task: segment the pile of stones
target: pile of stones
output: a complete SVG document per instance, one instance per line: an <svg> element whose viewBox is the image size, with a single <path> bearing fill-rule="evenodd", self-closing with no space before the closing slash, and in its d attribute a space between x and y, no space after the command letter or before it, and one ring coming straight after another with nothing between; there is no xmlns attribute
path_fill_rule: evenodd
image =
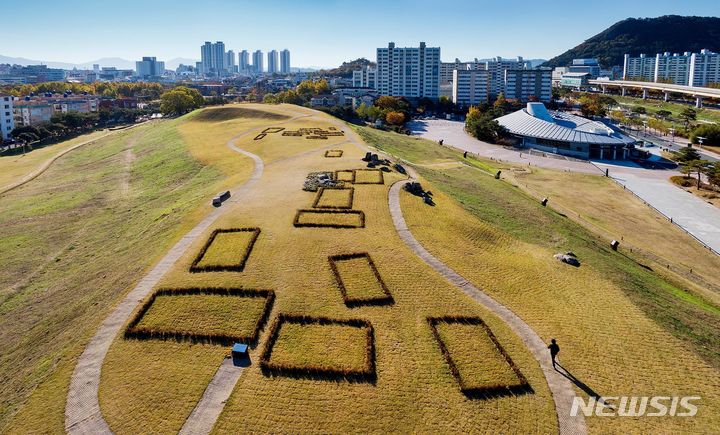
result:
<svg viewBox="0 0 720 435"><path fill-rule="evenodd" d="M343 181L338 181L333 179L333 172L313 172L309 173L304 183L303 190L307 191L316 192L320 187L333 188L337 188L345 186Z"/></svg>

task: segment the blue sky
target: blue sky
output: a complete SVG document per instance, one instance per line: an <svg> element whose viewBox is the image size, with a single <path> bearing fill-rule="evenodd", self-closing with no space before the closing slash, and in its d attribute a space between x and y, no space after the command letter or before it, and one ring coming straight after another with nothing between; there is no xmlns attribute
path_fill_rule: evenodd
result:
<svg viewBox="0 0 720 435"><path fill-rule="evenodd" d="M394 40L398 46L415 46L420 40L441 48L443 61L499 56L510 57L521 55L527 58L550 58L578 44L619 20L629 17L652 17L669 14L712 16L720 15L719 0L606 0L588 1L508 0L436 0L432 1L376 0L266 0L262 1L230 0L135 0L109 1L4 0L1 9L0 33L14 36L0 44L0 54L46 61L85 62L104 57L119 57L135 61L142 56L156 56L163 61L178 57L199 58L199 46L206 40L224 40L227 49L267 50L289 48L293 66L335 66L343 61L361 57L374 58L376 48Z"/></svg>

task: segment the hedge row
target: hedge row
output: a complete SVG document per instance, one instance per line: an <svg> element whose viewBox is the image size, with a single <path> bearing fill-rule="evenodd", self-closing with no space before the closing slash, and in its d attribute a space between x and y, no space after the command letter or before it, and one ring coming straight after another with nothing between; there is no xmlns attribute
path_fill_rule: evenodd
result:
<svg viewBox="0 0 720 435"><path fill-rule="evenodd" d="M324 156L324 157L329 158L338 158L342 157L343 153L343 150L338 150L335 149L331 150L326 150Z"/></svg>
<svg viewBox="0 0 720 435"><path fill-rule="evenodd" d="M223 345L230 345L236 342L240 342L250 345L256 345L260 333L268 319L275 299L275 294L273 290L258 290L238 288L168 288L157 290L146 300L127 325L123 336L127 339L133 339L147 340L151 339L185 341ZM266 299L262 314L258 319L251 334L246 336L240 336L229 334L205 334L184 330L157 330L137 327L137 326L153 304L158 296L178 296L181 295L218 295L232 297L253 297Z"/></svg>
<svg viewBox="0 0 720 435"><path fill-rule="evenodd" d="M340 229L351 228L365 228L365 215L363 211L357 210L331 210L298 209L296 213L293 224L296 227L305 227L328 228L336 228ZM325 214L355 214L360 216L360 225L342 224L333 224L311 223L300 223L299 220L302 213Z"/></svg>
<svg viewBox="0 0 720 435"><path fill-rule="evenodd" d="M261 231L260 228L254 227L252 228L241 228L219 229L214 230L192 263L189 270L193 273L204 272L215 272L224 271L239 272L243 271L248 258ZM214 265L198 266L204 256L218 234L223 233L234 233L237 232L254 232L238 264L230 265Z"/></svg>
<svg viewBox="0 0 720 435"><path fill-rule="evenodd" d="M328 257L329 263L343 298L345 305L350 308L361 306L378 306L394 304L394 300L389 290L380 275L378 270L369 254L365 252L359 253L343 254ZM335 263L340 261L356 259L359 258L366 258L375 277L383 290L384 296L368 298L349 298L347 291L341 276Z"/></svg>
<svg viewBox="0 0 720 435"><path fill-rule="evenodd" d="M262 133L267 134L271 134L280 132L284 130L286 128L284 127L268 127L262 131Z"/></svg>
<svg viewBox="0 0 720 435"><path fill-rule="evenodd" d="M257 135L256 135L253 140L258 140L263 139L266 135L266 133L261 133Z"/></svg>
<svg viewBox="0 0 720 435"><path fill-rule="evenodd" d="M353 184L384 184L384 172L378 169L356 169L355 171L354 169ZM366 171L364 172L372 171L377 172L379 175L379 181L375 182L365 182L357 181L357 177L356 173L360 171Z"/></svg>
<svg viewBox="0 0 720 435"><path fill-rule="evenodd" d="M461 392L467 397L473 399L487 399L504 396L525 394L532 393L533 391L527 380L514 362L499 342L492 331L482 319L477 317L455 316L446 316L442 317L431 317L427 318L431 330L451 370L453 376L460 386ZM486 387L468 387L465 383L457 367L439 333L436 327L438 323L475 325L482 326L488 336L497 350L507 362L509 366L518 378L518 383L513 385L490 385Z"/></svg>
<svg viewBox="0 0 720 435"><path fill-rule="evenodd" d="M328 380L342 380L352 382L367 382L374 383L376 379L376 362L374 336L374 330L372 324L368 321L360 319L336 319L325 317L316 317L301 315L279 314L270 330L270 334L259 360L260 368L266 376L283 376L297 378ZM338 325L366 329L366 345L365 366L360 370L336 369L311 365L300 366L285 364L279 364L271 362L272 351L277 341L282 324L286 322L303 325Z"/></svg>
<svg viewBox="0 0 720 435"><path fill-rule="evenodd" d="M312 206L313 208L330 209L351 209L353 205L354 191L354 187L328 188L324 187L320 187L314 201ZM319 206L319 203L323 194L325 190L350 190L348 201L345 205L335 206Z"/></svg>

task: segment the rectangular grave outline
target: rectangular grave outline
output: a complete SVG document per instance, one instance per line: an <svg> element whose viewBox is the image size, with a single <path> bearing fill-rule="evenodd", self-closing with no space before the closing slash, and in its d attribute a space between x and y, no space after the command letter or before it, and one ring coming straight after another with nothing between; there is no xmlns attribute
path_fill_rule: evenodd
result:
<svg viewBox="0 0 720 435"><path fill-rule="evenodd" d="M489 399L501 397L518 395L529 394L534 392L526 378L499 342L494 334L487 324L480 317L460 316L444 316L442 317L428 317L427 320L433 335L436 340L453 376L457 382L462 393L467 397L471 399ZM485 387L468 387L465 383L457 367L439 333L436 327L438 323L455 324L465 324L481 326L494 345L498 352L505 360L510 368L518 379L518 384L512 385L493 385Z"/></svg>
<svg viewBox="0 0 720 435"><path fill-rule="evenodd" d="M283 376L295 378L326 380L342 380L350 382L368 382L374 384L376 380L376 359L374 329L369 321L361 319L337 319L325 317L317 317L302 315L279 314L272 326L264 348L260 356L259 363L264 376ZM350 370L346 371L325 367L321 367L290 365L286 366L272 363L272 351L277 341L282 324L287 322L304 325L338 325L366 329L366 343L365 364L362 370Z"/></svg>
<svg viewBox="0 0 720 435"><path fill-rule="evenodd" d="M344 302L347 307L352 308L362 306L375 306L390 305L394 304L394 300L388 288L384 282L374 262L369 254L365 252L344 254L329 256L328 260L337 284L339 288ZM350 299L347 293L347 290L337 267L335 263L339 261L349 260L358 258L366 258L375 277L383 290L384 296L368 298L358 298Z"/></svg>
<svg viewBox="0 0 720 435"><path fill-rule="evenodd" d="M383 185L385 184L384 179L384 173L382 170L378 169L355 169L354 171L353 180L352 184L379 185ZM380 175L380 181L378 182L361 182L357 181L357 178L356 173L359 171L363 171L367 172L372 171L377 171Z"/></svg>
<svg viewBox="0 0 720 435"><path fill-rule="evenodd" d="M355 178L355 170L353 169L346 169L344 170L336 170L334 173L334 177L335 181L342 181L346 183L354 184ZM339 180L337 175L341 172L346 172L351 174L351 180Z"/></svg>
<svg viewBox="0 0 720 435"><path fill-rule="evenodd" d="M257 342L260 332L268 320L275 298L275 294L273 290L235 288L216 288L191 287L187 288L162 288L153 292L131 319L125 328L124 339L154 340L162 340L189 341L195 343L206 343L218 345L229 345L239 341L253 347ZM242 297L265 298L265 304L262 314L258 319L251 334L244 336L240 336L228 334L210 334L194 333L190 331L168 330L153 330L136 327L152 306L158 296L177 296L180 295L221 295L231 297Z"/></svg>
<svg viewBox="0 0 720 435"><path fill-rule="evenodd" d="M324 156L324 157L329 158L341 158L344 152L343 150L334 149L332 150L326 150Z"/></svg>
<svg viewBox="0 0 720 435"><path fill-rule="evenodd" d="M364 212L360 210L316 209L298 209L295 215L293 226L300 228L327 228L348 229L365 228L365 216ZM354 214L360 216L360 225L335 224L299 223L300 216L304 213L321 214Z"/></svg>
<svg viewBox="0 0 720 435"><path fill-rule="evenodd" d="M191 273L210 272L220 272L224 271L235 272L242 272L261 231L259 227L247 227L245 228L235 228L221 229L219 228L214 230L193 261L189 270ZM238 264L230 265L216 265L198 266L204 256L214 241L218 234L223 233L233 233L236 232L255 232L245 250Z"/></svg>
<svg viewBox="0 0 720 435"><path fill-rule="evenodd" d="M348 209L352 209L354 196L354 187L342 187L335 187L331 188L323 187L319 187L315 198L312 207L324 210L329 209L339 209L343 210ZM349 190L350 192L349 199L346 205L339 206L322 206L318 205L320 202L322 195L325 190Z"/></svg>

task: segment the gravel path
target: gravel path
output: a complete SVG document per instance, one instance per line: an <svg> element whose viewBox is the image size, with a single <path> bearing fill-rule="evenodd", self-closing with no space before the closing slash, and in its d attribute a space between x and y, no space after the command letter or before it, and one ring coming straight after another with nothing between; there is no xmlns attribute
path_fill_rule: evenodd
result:
<svg viewBox="0 0 720 435"><path fill-rule="evenodd" d="M573 399L576 395L570 381L553 369L549 356L547 346L534 330L512 311L492 298L469 282L431 254L416 240L408 228L403 216L400 204L400 191L408 181L398 181L391 187L389 195L389 203L392 220L401 239L426 263L462 291L503 320L520 338L538 362L542 370L552 394L558 419L559 433L563 435L578 434L587 434L583 413L578 413L577 417L571 417L570 413ZM408 168L412 180L414 176L412 169Z"/></svg>
<svg viewBox="0 0 720 435"><path fill-rule="evenodd" d="M135 309L144 299L196 239L202 235L215 221L219 216L234 204L240 202L244 196L260 178L264 169L264 164L260 158L235 146L234 142L241 137L253 132L257 129L252 129L241 134L230 140L227 145L235 151L253 159L256 165L250 179L241 185L230 190L234 194L223 207L215 208L198 224L178 241L149 273L142 278L137 285L122 301L103 322L80 356L72 376L68 393L65 414L65 428L69 434L112 434L111 430L101 414L98 396L102 364L112 342Z"/></svg>

